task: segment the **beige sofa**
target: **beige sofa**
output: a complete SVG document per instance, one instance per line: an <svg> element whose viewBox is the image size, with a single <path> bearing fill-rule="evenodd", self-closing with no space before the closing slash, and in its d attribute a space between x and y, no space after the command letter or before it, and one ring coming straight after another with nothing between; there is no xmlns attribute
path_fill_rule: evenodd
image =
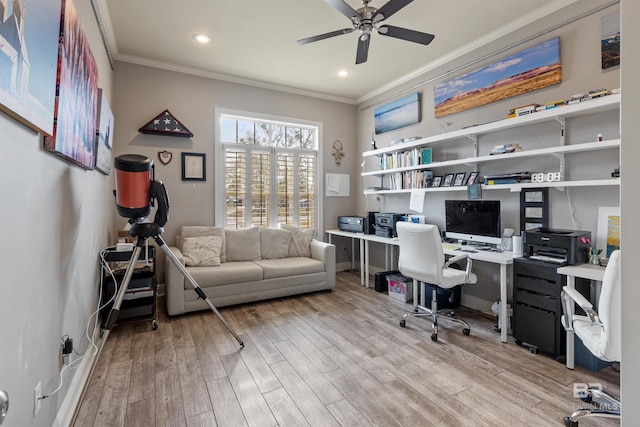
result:
<svg viewBox="0 0 640 427"><path fill-rule="evenodd" d="M335 245L313 239L312 231L281 224L279 229L258 227L241 230L226 230L219 227L197 226L182 226L175 246L170 248L216 307L220 307L323 290L332 290L335 286ZM168 314L173 316L189 312L208 309L207 303L200 298L173 263L167 259L165 272L166 286L166 302Z"/></svg>

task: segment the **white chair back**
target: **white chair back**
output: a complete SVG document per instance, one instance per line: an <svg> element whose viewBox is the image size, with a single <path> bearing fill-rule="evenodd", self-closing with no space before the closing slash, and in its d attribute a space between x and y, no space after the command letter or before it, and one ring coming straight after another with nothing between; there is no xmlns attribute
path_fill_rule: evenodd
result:
<svg viewBox="0 0 640 427"><path fill-rule="evenodd" d="M620 250L616 250L611 255L608 262L602 284L598 307L598 316L603 326L599 348L603 355L610 361L621 361L621 343L622 339L621 328L621 279Z"/></svg>
<svg viewBox="0 0 640 427"><path fill-rule="evenodd" d="M401 274L419 281L437 285L443 282L443 266L445 262L445 258L439 231L437 225L409 223L400 221L396 224L396 228L399 242L399 253L398 268Z"/></svg>

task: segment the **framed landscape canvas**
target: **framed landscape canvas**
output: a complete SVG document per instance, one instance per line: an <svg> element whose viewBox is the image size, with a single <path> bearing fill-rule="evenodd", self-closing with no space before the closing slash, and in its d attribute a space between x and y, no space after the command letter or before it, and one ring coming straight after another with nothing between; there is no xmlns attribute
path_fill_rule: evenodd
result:
<svg viewBox="0 0 640 427"><path fill-rule="evenodd" d="M378 134L414 124L419 123L420 119L420 98L418 92L375 109L374 111L375 133Z"/></svg>
<svg viewBox="0 0 640 427"><path fill-rule="evenodd" d="M437 85L434 89L435 118L439 118L452 114L560 83L562 78L560 58L560 38L556 37L463 75Z"/></svg>
<svg viewBox="0 0 640 427"><path fill-rule="evenodd" d="M620 64L620 10L614 13L601 18L601 68L604 69L610 68Z"/></svg>
<svg viewBox="0 0 640 427"><path fill-rule="evenodd" d="M45 135L52 135L53 131L54 108L59 38L61 1L37 0L28 1L28 8L26 0L0 1L0 22L0 109L29 127Z"/></svg>
<svg viewBox="0 0 640 427"><path fill-rule="evenodd" d="M45 137L44 148L86 169L93 169L95 162L95 151L96 115L98 95L98 69L72 0L64 0L61 16L59 53L58 60L57 94L55 103L53 136Z"/></svg>

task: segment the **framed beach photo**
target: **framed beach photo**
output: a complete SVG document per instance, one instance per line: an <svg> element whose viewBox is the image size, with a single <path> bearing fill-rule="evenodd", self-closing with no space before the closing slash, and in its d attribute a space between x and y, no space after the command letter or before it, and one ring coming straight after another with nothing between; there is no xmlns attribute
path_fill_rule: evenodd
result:
<svg viewBox="0 0 640 427"><path fill-rule="evenodd" d="M448 187L452 186L454 175L452 172L451 174L447 174L445 175L443 180L442 187Z"/></svg>
<svg viewBox="0 0 640 427"><path fill-rule="evenodd" d="M477 179L479 172L477 171L473 171L472 173L471 171L467 179L466 185L471 185L476 184Z"/></svg>
<svg viewBox="0 0 640 427"><path fill-rule="evenodd" d="M458 173L455 175L454 186L463 186L465 182L466 172L460 172L462 173Z"/></svg>

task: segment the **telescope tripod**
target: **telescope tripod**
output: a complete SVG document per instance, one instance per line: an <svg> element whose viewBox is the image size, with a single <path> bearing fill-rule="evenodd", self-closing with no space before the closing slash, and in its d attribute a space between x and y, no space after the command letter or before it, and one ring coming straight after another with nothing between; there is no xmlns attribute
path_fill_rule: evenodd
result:
<svg viewBox="0 0 640 427"><path fill-rule="evenodd" d="M155 223L147 222L136 222L132 224L129 234L138 238L121 284L116 295L113 306L109 313L105 326L106 335L103 336L102 343L106 342L108 335L115 324L119 315L120 308L132 276L135 269L135 265L140 255L142 248L149 237L152 237L158 245L165 253L168 258L178 269L200 298L204 300L238 342L241 348L244 348L244 343L223 317L198 284L166 244L160 235L163 231L162 227Z"/></svg>

